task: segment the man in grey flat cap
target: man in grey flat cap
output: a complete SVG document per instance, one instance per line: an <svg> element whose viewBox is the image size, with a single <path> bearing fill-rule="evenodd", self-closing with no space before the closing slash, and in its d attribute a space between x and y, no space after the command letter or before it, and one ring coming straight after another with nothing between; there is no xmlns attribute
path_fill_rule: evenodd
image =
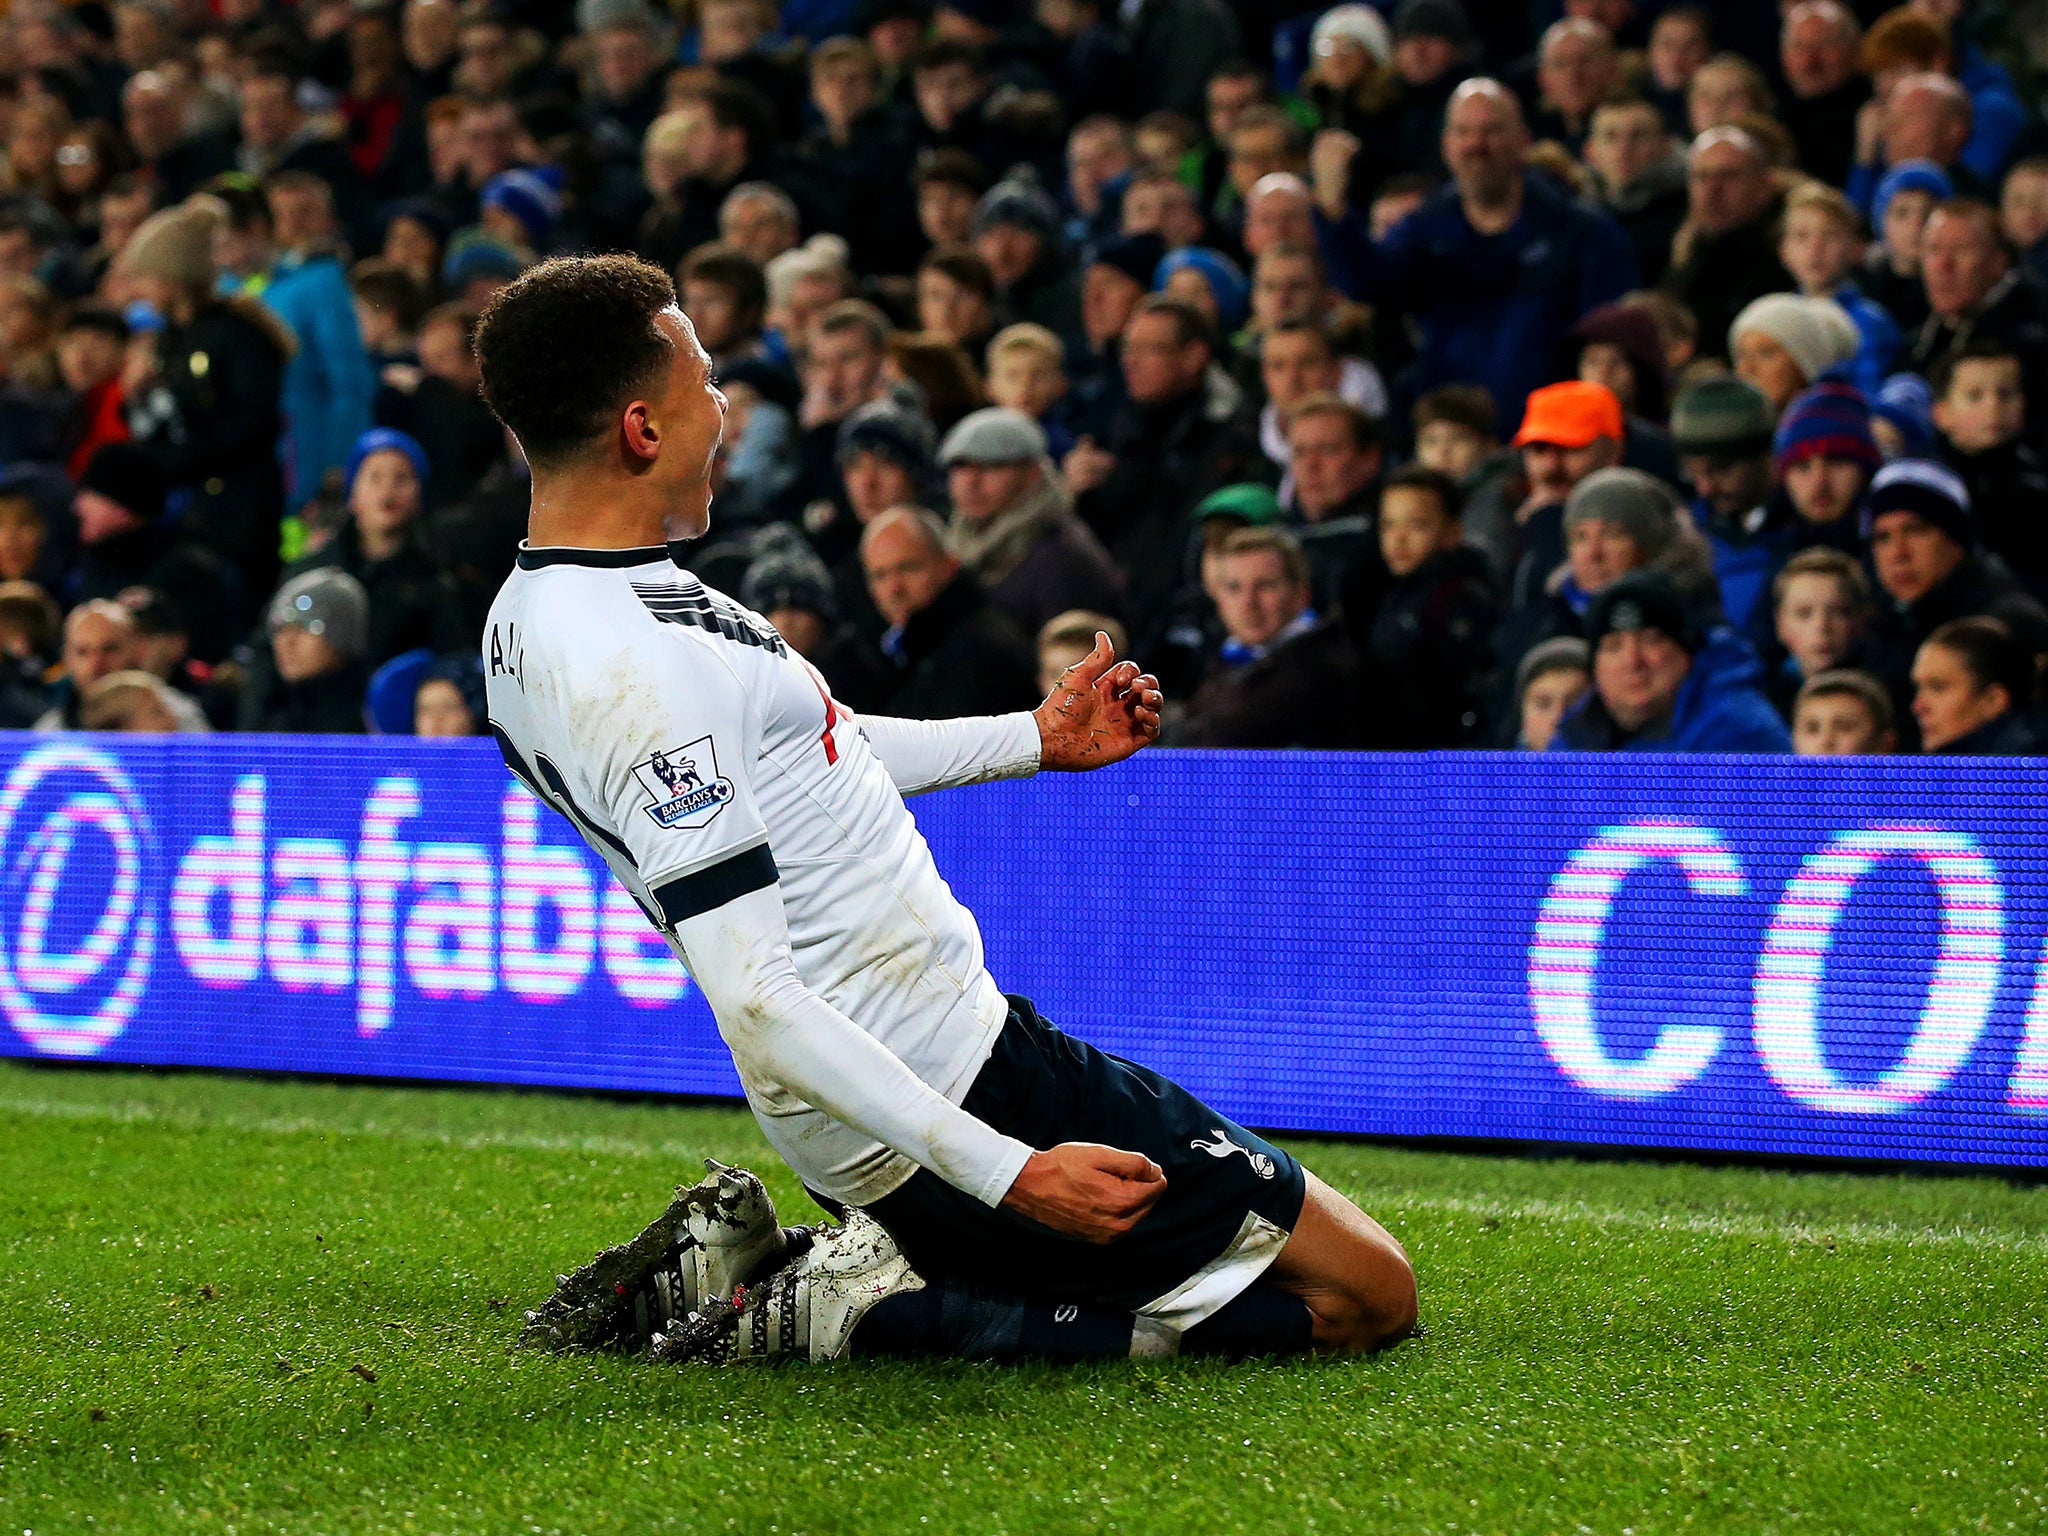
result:
<svg viewBox="0 0 2048 1536"><path fill-rule="evenodd" d="M1016 410L992 407L968 414L945 436L940 452L953 508L947 539L952 554L986 589L992 603L1033 636L1053 617L1076 608L1122 616L1123 580L1106 550L1075 513L1073 498L1049 454L1046 434L1035 420Z"/></svg>

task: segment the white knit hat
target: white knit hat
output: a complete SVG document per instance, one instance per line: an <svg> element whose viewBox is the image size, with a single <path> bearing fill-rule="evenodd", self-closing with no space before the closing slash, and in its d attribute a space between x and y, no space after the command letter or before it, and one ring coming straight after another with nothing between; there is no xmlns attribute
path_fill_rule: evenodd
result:
<svg viewBox="0 0 2048 1536"><path fill-rule="evenodd" d="M1826 371L1854 357L1862 344L1859 332L1843 308L1833 300L1779 292L1758 298L1741 311L1731 326L1727 341L1732 355L1739 337L1749 331L1761 332L1784 348L1801 368L1809 385L1819 380Z"/></svg>
<svg viewBox="0 0 2048 1536"><path fill-rule="evenodd" d="M1311 54L1319 56L1329 50L1325 46L1341 39L1351 41L1366 49L1380 66L1390 63L1393 52L1393 38L1387 23L1377 10L1368 4L1349 3L1336 6L1318 18L1311 35Z"/></svg>

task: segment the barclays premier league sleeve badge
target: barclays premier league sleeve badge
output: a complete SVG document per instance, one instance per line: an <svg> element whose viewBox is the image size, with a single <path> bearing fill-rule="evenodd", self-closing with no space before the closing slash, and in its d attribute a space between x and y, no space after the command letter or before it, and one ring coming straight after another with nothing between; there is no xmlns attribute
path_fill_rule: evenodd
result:
<svg viewBox="0 0 2048 1536"><path fill-rule="evenodd" d="M650 798L643 809L658 825L667 830L695 829L709 824L736 793L730 779L719 776L712 738L707 735L683 746L654 753L650 759L634 766L633 773Z"/></svg>

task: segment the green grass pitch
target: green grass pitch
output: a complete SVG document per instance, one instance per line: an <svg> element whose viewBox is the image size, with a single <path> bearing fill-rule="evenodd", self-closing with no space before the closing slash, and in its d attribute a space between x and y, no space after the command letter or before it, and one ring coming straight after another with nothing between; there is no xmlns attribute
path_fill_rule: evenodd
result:
<svg viewBox="0 0 2048 1536"><path fill-rule="evenodd" d="M1296 1142L1306 1161L1388 1223L1417 1260L1428 1336L1380 1358L1348 1362L1103 1364L1079 1369L933 1364L679 1372L615 1358L555 1358L506 1347L551 1275L637 1228L707 1153L764 1169L790 1220L811 1209L741 1112L433 1088L411 1090L0 1067L0 1535L179 1531L232 1533L960 1532L1904 1532L2048 1530L2048 1192L1995 1182L1485 1158Z"/></svg>

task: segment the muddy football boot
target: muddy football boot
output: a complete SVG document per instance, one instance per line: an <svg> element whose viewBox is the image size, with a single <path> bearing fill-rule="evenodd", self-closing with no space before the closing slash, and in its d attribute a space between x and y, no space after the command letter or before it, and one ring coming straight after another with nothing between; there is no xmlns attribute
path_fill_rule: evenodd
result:
<svg viewBox="0 0 2048 1536"><path fill-rule="evenodd" d="M843 1227L818 1229L809 1252L726 1300L714 1299L653 1340L652 1357L667 1362L720 1364L740 1361L829 1360L845 1356L857 1323L876 1304L887 1297L922 1290L925 1284L881 1225L859 1211L851 1211Z"/></svg>
<svg viewBox="0 0 2048 1536"><path fill-rule="evenodd" d="M574 1274L558 1276L555 1293L536 1311L527 1312L521 1343L559 1351L586 1349L630 1350L646 1346L655 1332L674 1318L685 1317L713 1298L729 1297L748 1277L786 1261L809 1241L807 1229L781 1229L771 1198L756 1175L706 1159L710 1174L693 1188L680 1188L668 1208L633 1240L603 1252Z"/></svg>

